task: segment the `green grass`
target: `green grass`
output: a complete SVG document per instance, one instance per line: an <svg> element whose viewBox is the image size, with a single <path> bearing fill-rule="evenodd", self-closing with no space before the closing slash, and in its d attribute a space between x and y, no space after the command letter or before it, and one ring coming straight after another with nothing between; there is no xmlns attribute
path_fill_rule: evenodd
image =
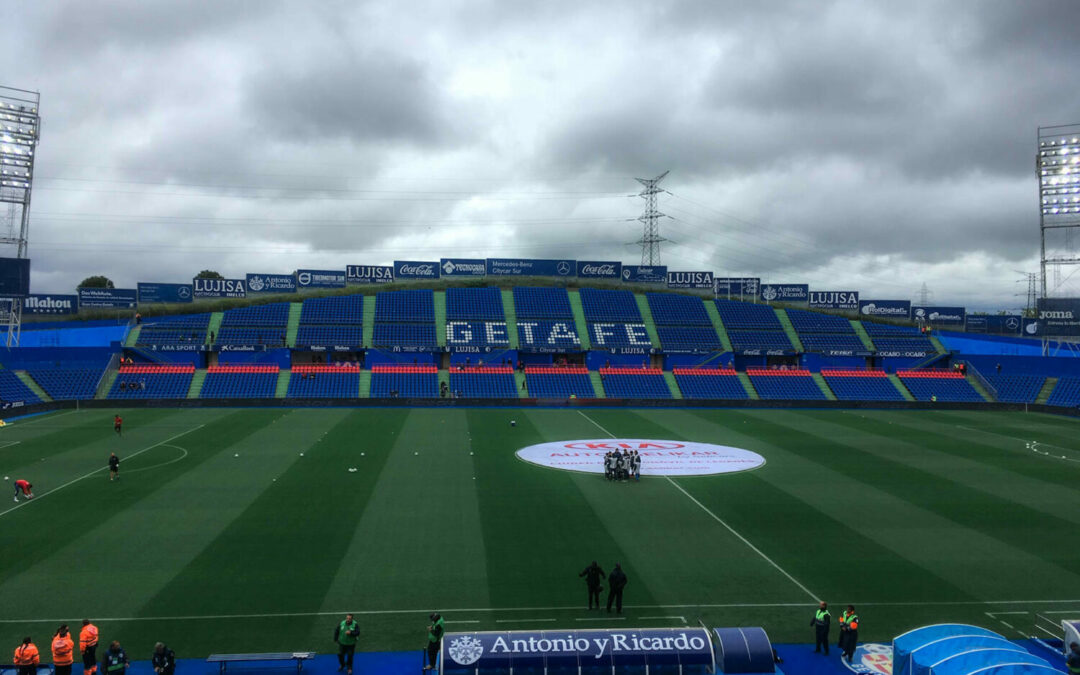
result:
<svg viewBox="0 0 1080 675"><path fill-rule="evenodd" d="M185 657L220 651L329 650L331 629L343 611L359 612L364 650L416 649L429 611L443 610L450 630L581 626L586 596L577 572L595 557L607 569L620 560L630 577L624 626L675 625L700 619L709 625L764 625L776 642L806 641L813 599L860 606L862 640L886 640L917 625L951 620L975 622L1018 638L1034 618L1011 615L1012 632L984 612L1080 609L1074 588L1080 579L1080 556L1067 537L1080 521L1080 464L1029 452L1024 441L1037 440L1053 454L1080 460L1076 421L1038 414L925 411L434 409L124 409L125 435L112 433L112 410L65 412L18 421L0 431L0 473L33 481L39 498L22 506L0 501L0 596L13 600L0 623L0 643L15 644L28 633L43 642L59 623L95 618L105 639L136 646L164 639ZM764 468L734 475L671 479L645 476L640 484L610 484L601 477L540 468L515 459L514 450L537 442L605 437L608 431L619 436L694 440L746 447L767 457ZM121 481L111 484L102 468L110 450L122 457Z"/></svg>

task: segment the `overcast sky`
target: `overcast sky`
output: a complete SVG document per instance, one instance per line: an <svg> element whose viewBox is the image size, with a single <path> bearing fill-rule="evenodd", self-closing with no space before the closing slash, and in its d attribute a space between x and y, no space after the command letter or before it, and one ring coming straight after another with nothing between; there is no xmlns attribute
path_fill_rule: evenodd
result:
<svg viewBox="0 0 1080 675"><path fill-rule="evenodd" d="M508 2L504 0L405 2L156 2L149 0L0 2L1 84L40 91L43 124L31 213L32 291L68 292L85 276L104 273L124 288L141 281L185 281L202 268L216 269L226 276L444 257L566 257L640 262L641 202L634 179L670 170L660 199L663 262L673 268L811 284L814 290L861 290L866 298L913 298L924 281L938 303L983 308L1019 307L1024 303L1021 272L1037 271L1039 238L1034 156L1037 126L1080 122L1078 0L863 1Z"/></svg>

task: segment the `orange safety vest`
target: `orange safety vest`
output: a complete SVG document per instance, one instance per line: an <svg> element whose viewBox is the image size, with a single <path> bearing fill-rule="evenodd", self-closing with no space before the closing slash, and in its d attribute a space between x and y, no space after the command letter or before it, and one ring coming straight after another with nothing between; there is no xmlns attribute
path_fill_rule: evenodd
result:
<svg viewBox="0 0 1080 675"><path fill-rule="evenodd" d="M72 665L73 661L73 653L74 643L69 634L62 637L57 636L52 640L51 647L52 656L54 665L59 666L65 666Z"/></svg>
<svg viewBox="0 0 1080 675"><path fill-rule="evenodd" d="M80 634L80 651L86 651L87 648L98 644L98 628L92 624L88 624L81 629Z"/></svg>
<svg viewBox="0 0 1080 675"><path fill-rule="evenodd" d="M16 666L27 666L38 665L40 662L38 648L32 643L24 645L21 645L14 650L14 661Z"/></svg>

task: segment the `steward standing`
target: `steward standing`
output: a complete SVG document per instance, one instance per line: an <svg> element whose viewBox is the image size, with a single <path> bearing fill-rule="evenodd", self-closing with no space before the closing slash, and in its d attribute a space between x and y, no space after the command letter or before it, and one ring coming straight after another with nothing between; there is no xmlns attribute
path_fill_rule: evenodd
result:
<svg viewBox="0 0 1080 675"><path fill-rule="evenodd" d="M96 649L98 642L98 628L88 619L84 619L82 628L80 632L80 651L83 661L84 675L92 675L97 672Z"/></svg>
<svg viewBox="0 0 1080 675"><path fill-rule="evenodd" d="M37 667L40 662L40 655L37 647L33 643L31 637L27 636L22 642L14 651L14 664L18 670L18 675L36 675Z"/></svg>
<svg viewBox="0 0 1080 675"><path fill-rule="evenodd" d="M62 624L58 629L51 642L51 652L56 675L70 675L72 671L74 643L69 633L69 629L67 624Z"/></svg>
<svg viewBox="0 0 1080 675"><path fill-rule="evenodd" d="M595 601L596 610L600 608L600 593L602 589L601 582L606 576L603 570L599 566L595 559L591 564L584 569L578 576L586 578L588 593L588 609L591 610Z"/></svg>
<svg viewBox="0 0 1080 675"><path fill-rule="evenodd" d="M815 653L819 653L824 647L824 653L827 657L829 653L828 635L830 628L831 617L825 601L821 601L819 607L816 611L815 615L811 622L815 629Z"/></svg>
<svg viewBox="0 0 1080 675"><path fill-rule="evenodd" d="M176 666L175 657L175 652L169 648L162 642L156 642L151 660L154 671L157 675L173 675Z"/></svg>
<svg viewBox="0 0 1080 675"><path fill-rule="evenodd" d="M843 651L842 658L846 658L850 664L857 646L858 636L859 618L853 605L848 605L840 620L841 630L839 645Z"/></svg>
<svg viewBox="0 0 1080 675"><path fill-rule="evenodd" d="M129 664L129 660L125 651L117 640L113 640L106 651L103 656L102 665L103 675L125 675Z"/></svg>
<svg viewBox="0 0 1080 675"><path fill-rule="evenodd" d="M335 628L334 639L338 646L338 658L339 664L338 673L347 668L348 675L352 675L353 669L354 655L359 633L358 623L352 614L347 614L344 620Z"/></svg>
<svg viewBox="0 0 1080 675"><path fill-rule="evenodd" d="M427 665L424 666L424 670L433 670L435 669L441 645L441 641L445 632L445 627L444 620L438 612L434 612L429 617L432 623L428 627L427 661Z"/></svg>
<svg viewBox="0 0 1080 675"><path fill-rule="evenodd" d="M610 614L613 601L616 603L617 613L621 614L623 590L628 582L627 576L623 571L619 563L616 563L612 572L608 578L610 588L607 603L607 610Z"/></svg>

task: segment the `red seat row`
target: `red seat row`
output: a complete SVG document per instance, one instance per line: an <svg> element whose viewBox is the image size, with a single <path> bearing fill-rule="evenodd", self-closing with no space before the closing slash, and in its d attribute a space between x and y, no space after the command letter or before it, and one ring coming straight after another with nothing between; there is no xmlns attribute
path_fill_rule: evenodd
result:
<svg viewBox="0 0 1080 675"><path fill-rule="evenodd" d="M488 374L512 374L514 371L513 367L504 365L502 366L466 366L462 368L460 364L450 366L450 372L462 372Z"/></svg>
<svg viewBox="0 0 1080 675"><path fill-rule="evenodd" d="M823 369L820 371L823 376L834 377L871 377L886 378L887 374L881 370L842 369Z"/></svg>
<svg viewBox="0 0 1080 675"><path fill-rule="evenodd" d="M751 376L771 376L794 377L811 377L811 371L804 369L790 369L786 370L759 368L747 368L746 373Z"/></svg>
<svg viewBox="0 0 1080 675"><path fill-rule="evenodd" d="M162 374L185 373L192 373L196 370L194 364L186 364L182 365L122 365L119 369L119 373L124 374Z"/></svg>
<svg viewBox="0 0 1080 675"><path fill-rule="evenodd" d="M965 379L964 373L955 370L947 369L921 369L919 370L903 370L897 371L897 375L902 378L923 378L946 379Z"/></svg>
<svg viewBox="0 0 1080 675"><path fill-rule="evenodd" d="M663 371L657 368L643 368L621 367L603 367L598 371L603 375L662 375Z"/></svg>
<svg viewBox="0 0 1080 675"><path fill-rule="evenodd" d="M208 368L208 373L212 374L216 373L221 374L258 373L278 373L280 369L278 365L274 364L268 365L222 365L212 366Z"/></svg>
<svg viewBox="0 0 1080 675"><path fill-rule="evenodd" d="M395 373L418 374L437 373L438 369L433 365L375 365L371 368L373 373Z"/></svg>
<svg viewBox="0 0 1080 675"><path fill-rule="evenodd" d="M525 374L588 374L588 368L582 365L567 365L563 366L549 365L531 365L525 367Z"/></svg>
<svg viewBox="0 0 1080 675"><path fill-rule="evenodd" d="M305 364L292 366L292 371L296 373L335 373L344 372L348 373L359 372L360 368L358 363L343 363L339 365L322 364L312 365Z"/></svg>
<svg viewBox="0 0 1080 675"><path fill-rule="evenodd" d="M707 376L732 376L736 375L736 369L730 368L673 368L673 374L678 375Z"/></svg>

